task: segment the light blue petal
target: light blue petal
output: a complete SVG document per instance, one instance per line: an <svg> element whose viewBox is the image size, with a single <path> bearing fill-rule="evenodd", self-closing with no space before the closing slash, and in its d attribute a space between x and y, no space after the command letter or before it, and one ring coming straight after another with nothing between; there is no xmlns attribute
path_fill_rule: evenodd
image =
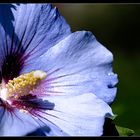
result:
<svg viewBox="0 0 140 140"><path fill-rule="evenodd" d="M81 31L73 33L53 47L51 48L43 55L35 61L32 61L32 63L30 63L30 69L24 67L21 73L25 73L34 70L38 69L43 70L47 72L47 76L46 81L44 84L40 85L42 90L44 89L44 93L52 95L54 94L56 95L60 93L68 96L82 94L80 93L91 92L93 93L97 96L105 101L105 102L110 103L113 101L116 95L116 87L114 87L118 81L117 76L117 75L112 72L112 67L113 57L112 53L108 50L101 44L100 44L92 34L91 32Z"/></svg>
<svg viewBox="0 0 140 140"><path fill-rule="evenodd" d="M48 114L49 115L44 115L44 117L48 118L46 119L56 125L62 132L66 133L66 135L73 136L101 136L103 133L103 129L104 121L106 116L110 117L113 116L112 110L111 109L108 104L107 104L100 99L92 93L86 93L84 94L67 98L65 97L59 97L57 96L53 97L49 96L47 99L50 101L55 103L55 107L54 110L50 110L46 111ZM51 129L53 132L54 130L55 129L52 130L53 127L48 125ZM62 134L58 133L57 135L59 136Z"/></svg>
<svg viewBox="0 0 140 140"><path fill-rule="evenodd" d="M69 135L63 132L60 128L56 126L52 123L51 124L48 120L46 123L46 126L42 127L39 128L32 132L27 134L26 136L69 136Z"/></svg>
<svg viewBox="0 0 140 140"><path fill-rule="evenodd" d="M24 54L23 58L27 60L36 58L45 52L46 50L54 45L70 33L70 28L63 17L59 14L56 8L54 8L49 4L11 4L5 5L1 4L0 7L0 43L1 47L0 52L1 56L2 54L6 55L3 49L8 50L8 54L10 53L16 52L20 54L20 55ZM7 43L7 48L6 46Z"/></svg>
<svg viewBox="0 0 140 140"><path fill-rule="evenodd" d="M40 99L33 98L26 101L26 102L28 105L28 107L32 106L32 107L34 106L32 113L25 113L20 111L20 110L12 108L14 109L12 110L7 110L2 107L0 107L0 136L32 136L55 135L64 135L62 131L54 125L48 121L45 122L45 124L41 122L38 118L34 113L39 114L37 113L41 111L43 112L45 110L52 110L54 105L54 103L51 103L46 100L43 101ZM41 108L39 109L38 110L34 108ZM22 102L22 100L19 101ZM50 128L51 126L51 130ZM41 109L42 107L42 110ZM46 119L47 121L47 118Z"/></svg>
<svg viewBox="0 0 140 140"><path fill-rule="evenodd" d="M12 113L5 110L5 112L3 115L3 108L0 108L0 115L1 119L0 124L0 136L23 136L35 130L40 127L39 126L38 123L29 115L25 113L22 113L17 110L15 110L14 114L10 114Z"/></svg>
<svg viewBox="0 0 140 140"><path fill-rule="evenodd" d="M37 112L42 116L40 121L36 118L33 119L30 114L22 113L17 110L15 110L14 114L11 115L11 113L7 111L3 114L2 108L0 108L0 114L1 118L0 127L0 135L3 136L24 136L33 132L39 129L44 132L47 136L101 136L103 132L103 128L105 117L109 117L113 116L113 114L111 108L107 104L97 97L92 93L86 93L81 95L69 97L70 98L64 97L60 97L56 96L54 97L50 96L46 98L51 102L55 103L55 108L52 110L47 110L46 113L41 112ZM45 119L42 118L43 116Z"/></svg>

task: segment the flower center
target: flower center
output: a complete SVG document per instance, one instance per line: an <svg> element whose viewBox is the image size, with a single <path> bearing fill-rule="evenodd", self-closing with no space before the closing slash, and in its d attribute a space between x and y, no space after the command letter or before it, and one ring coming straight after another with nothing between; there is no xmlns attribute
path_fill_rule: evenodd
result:
<svg viewBox="0 0 140 140"><path fill-rule="evenodd" d="M42 80L46 78L46 73L44 71L38 70L34 70L36 71L33 71L29 73L23 74L18 77L13 79L14 80L9 80L7 84L3 87L2 88L0 92L0 98L4 99L2 100L7 100L11 98L15 98L16 99L20 97L20 96L24 96L30 94L31 91L32 93L32 90L36 88L36 87L39 83Z"/></svg>

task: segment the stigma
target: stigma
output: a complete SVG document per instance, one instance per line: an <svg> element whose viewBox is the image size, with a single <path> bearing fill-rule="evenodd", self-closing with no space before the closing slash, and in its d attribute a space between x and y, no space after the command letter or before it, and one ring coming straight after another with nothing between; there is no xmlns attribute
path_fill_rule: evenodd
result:
<svg viewBox="0 0 140 140"><path fill-rule="evenodd" d="M0 98L4 99L2 100L7 100L11 98L17 99L18 98L21 96L23 96L27 95L33 91L33 89L34 89L38 86L39 82L46 78L47 75L46 72L40 70L37 70L24 74L21 75L16 78L12 79L14 80L9 80L7 84L3 87L1 88L0 93Z"/></svg>

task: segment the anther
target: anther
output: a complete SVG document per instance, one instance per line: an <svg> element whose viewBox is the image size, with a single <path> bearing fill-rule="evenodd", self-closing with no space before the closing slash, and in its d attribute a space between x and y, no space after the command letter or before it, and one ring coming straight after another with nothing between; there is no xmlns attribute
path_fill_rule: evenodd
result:
<svg viewBox="0 0 140 140"><path fill-rule="evenodd" d="M6 90L3 92L8 94L4 96L6 97L5 98L13 97L15 98L25 95L29 94L32 90L36 88L36 87L40 81L46 78L46 74L45 72L40 70L35 70L37 71L33 71L29 73L23 74L18 77L13 79L14 80L8 80L10 81L6 84L5 88L6 86Z"/></svg>

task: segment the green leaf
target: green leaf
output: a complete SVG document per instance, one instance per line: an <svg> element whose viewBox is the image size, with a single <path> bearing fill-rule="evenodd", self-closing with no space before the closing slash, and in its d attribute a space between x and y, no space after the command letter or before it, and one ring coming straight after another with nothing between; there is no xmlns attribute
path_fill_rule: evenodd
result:
<svg viewBox="0 0 140 140"><path fill-rule="evenodd" d="M119 136L130 136L134 135L135 132L131 129L123 127L117 126L118 125L115 126L119 134Z"/></svg>

